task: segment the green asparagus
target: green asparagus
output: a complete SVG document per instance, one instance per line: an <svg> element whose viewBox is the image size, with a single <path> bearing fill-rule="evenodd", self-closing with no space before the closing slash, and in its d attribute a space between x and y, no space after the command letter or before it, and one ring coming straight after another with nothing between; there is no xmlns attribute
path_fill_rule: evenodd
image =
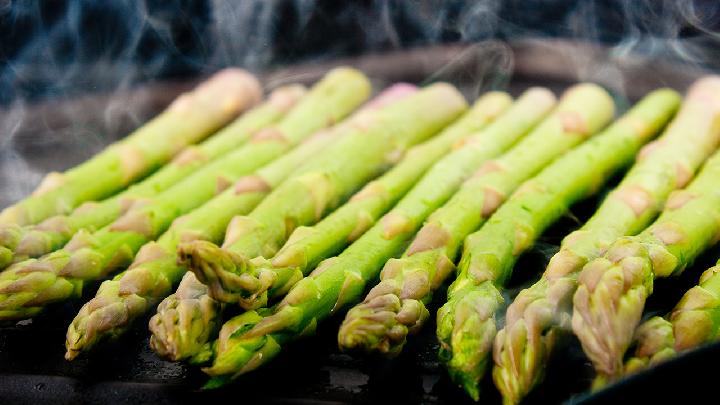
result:
<svg viewBox="0 0 720 405"><path fill-rule="evenodd" d="M83 229L95 230L107 225L123 214L136 200L157 195L207 163L229 152L247 142L254 133L280 119L290 108L294 106L305 92L303 86L293 85L279 88L272 93L267 102L246 113L200 145L187 147L170 163L148 178L113 197L100 202L86 202L70 214L52 217L34 226L22 226L15 224L0 226L0 250L7 251L0 256L6 258L5 262L0 261L0 269L11 262L38 257L61 248L74 234Z"/></svg>
<svg viewBox="0 0 720 405"><path fill-rule="evenodd" d="M243 214L252 210L267 194L307 160L314 157L335 138L332 131L325 131L310 139L292 151L259 170L254 174L240 179L235 185L190 213L176 219L171 227L155 242L150 242L142 247L129 269L110 280L103 282L94 298L84 305L69 327L66 337L66 359L71 360L82 352L90 349L104 339L117 337L125 333L135 320L165 297L180 280L185 269L177 264L176 248L181 241L200 240L218 241L222 239L226 227L234 215Z"/></svg>
<svg viewBox="0 0 720 405"><path fill-rule="evenodd" d="M63 173L50 173L32 195L0 212L0 224L28 225L37 223L54 215L67 213L85 201L97 200L109 196L158 168L185 146L201 140L222 126L240 112L256 103L262 95L260 84L251 74L239 69L226 69L204 82L194 90L179 97L162 113L121 141L112 145L88 161Z"/></svg>
<svg viewBox="0 0 720 405"><path fill-rule="evenodd" d="M78 295L86 281L98 279L128 265L140 247L165 231L173 219L199 206L230 185L240 177L275 159L313 133L348 113L368 96L370 89L369 81L360 72L347 68L340 68L331 72L312 89L309 94L276 125L258 132L249 143L202 168L164 192L135 207L111 224L92 234L84 231L78 232L65 247L37 260L33 259L13 265L0 275L0 319L26 318L41 311L45 305Z"/></svg>
<svg viewBox="0 0 720 405"><path fill-rule="evenodd" d="M470 144L452 153L433 166L423 177L397 204L389 213L338 256L325 260L307 277L298 282L275 308L247 312L231 320L222 327L218 341L206 346L207 358L213 360L212 366L203 370L214 378L207 385L218 386L265 363L278 354L282 346L297 338L313 332L320 321L357 302L367 284L373 280L387 261L399 254L430 213L449 199L467 177L486 160L501 153L511 145L501 146L492 142L479 142ZM581 100L591 99L597 108L589 107L589 128L609 119L612 113L612 101L600 90L583 87ZM385 266L384 272L392 272L392 264Z"/></svg>
<svg viewBox="0 0 720 405"><path fill-rule="evenodd" d="M508 403L517 403L536 385L541 381L546 362L556 344L557 337L570 329L572 297L577 287L577 277L584 264L604 254L604 249L619 236L637 234L656 217L671 191L683 185L714 149L720 133L710 131L706 109L698 110L698 100L688 99L675 120L683 125L671 124L660 139L646 146L640 153L640 159L585 225L565 238L558 253L552 258L544 274L537 283L520 293L507 311L505 328L499 332L495 344L495 381ZM647 105L645 137L650 136L669 119L679 100L674 92L659 90L656 103Z"/></svg>
<svg viewBox="0 0 720 405"><path fill-rule="evenodd" d="M671 358L679 353L717 340L720 336L720 260L716 265L705 271L700 278L700 283L687 291L675 307L665 318L659 317L654 317L646 321L636 329L634 338L635 348L634 355L625 362L624 373L633 373Z"/></svg>
<svg viewBox="0 0 720 405"><path fill-rule="evenodd" d="M372 225L405 194L434 163L449 152L454 144L488 124L506 109L511 102L511 98L504 93L490 93L478 100L470 111L436 137L410 150L405 158L387 173L378 179L368 184L347 203L313 227L301 227L295 230L285 245L273 259L268 262L260 261L259 266L250 265L244 271L241 277L252 277L254 290L243 289L244 285L223 285L227 295L231 295L245 310L266 306L269 299L276 299L286 292L321 261L337 254ZM475 138L484 141L511 144L523 135L526 130L554 104L553 97L545 93L532 93L522 99L520 104L509 111L530 111L521 119L509 112ZM241 287L234 291L231 287Z"/></svg>
<svg viewBox="0 0 720 405"><path fill-rule="evenodd" d="M627 166L643 144L649 140L648 127L652 127L656 97L649 97L596 137L564 155L520 187L480 230L469 236L465 241L456 279L448 290L448 301L438 312L437 334L441 344L440 357L447 365L451 378L476 400L479 396L479 384L486 371L497 329L496 314L503 302L501 291L510 275L519 255L528 249L545 229L566 212L573 203L596 192L613 173Z"/></svg>
<svg viewBox="0 0 720 405"><path fill-rule="evenodd" d="M665 277L681 273L704 250L715 242L720 230L720 154L717 153L707 161L697 178L687 188L672 195L660 217L648 228L636 236L619 238L611 244L604 256L587 263L578 277L578 288L573 298L572 328L599 375L599 382L610 382L621 376L623 371L623 358L632 341L633 334L640 321L646 299L651 294L655 277Z"/></svg>
<svg viewBox="0 0 720 405"><path fill-rule="evenodd" d="M197 241L179 245L180 256L198 279L209 287L211 298L231 304L242 300L242 296L232 291L255 291L258 280L245 272L250 259L258 256L272 257L286 241L288 237L296 227L314 224L349 195L378 174L387 164L388 157L405 152L408 147L429 137L447 125L466 109L466 101L452 86L442 83L432 85L417 94L386 109L374 119L368 119L355 133L344 138L327 150L325 154L310 162L300 170L304 173L285 183L271 194L248 216L236 217L228 227L223 248L204 241Z"/></svg>
<svg viewBox="0 0 720 405"><path fill-rule="evenodd" d="M358 237L374 220L359 210L378 210L394 201L397 188L406 190L409 176L420 176L433 161L448 151L454 142L486 124L507 107L511 100L506 94L492 93L480 99L466 115L441 134L410 150L405 158L379 180L370 183L352 200L313 227L300 227L293 232L285 246L275 258L281 262L288 259L287 252L302 250L306 257L297 267L287 271L305 272L315 267L318 262L342 249L345 244ZM151 342L161 356L175 360L193 357L192 361L201 361L203 355L200 351L204 339L208 339L213 336L205 332L220 319L222 306L201 292L206 291L196 278L187 273L182 282L183 295L189 298L181 299L172 297L165 301L151 323L153 334ZM188 322L168 322L166 313L173 313L172 319L194 319L192 327L188 328ZM271 266L264 258L255 258L251 263L258 261ZM197 337L186 330L201 331L202 335ZM512 142L512 137L502 134L506 138L498 142ZM323 238L324 232L331 232L331 238ZM427 158L432 162L417 159L420 157ZM197 326L204 321L208 327ZM210 308L200 312L199 308ZM327 240L335 241L328 245Z"/></svg>
<svg viewBox="0 0 720 405"><path fill-rule="evenodd" d="M350 310L340 330L339 339L341 348L378 352L388 355L397 355L402 349L408 334L420 330L429 315L426 305L434 292L454 269L454 264L462 239L481 225L519 184L536 173L558 156L582 142L588 134L583 130L574 126L577 116L590 115L590 119L594 121L593 112L580 106L592 104L598 90L593 86L580 85L567 91L555 112L511 150L497 159L485 163L475 175L463 185L448 203L433 213L400 259L392 262L393 272L382 272L380 283L370 291L363 303ZM610 118L605 111L598 117L601 125Z"/></svg>
<svg viewBox="0 0 720 405"><path fill-rule="evenodd" d="M171 288L175 287L185 270L177 262L176 250L180 241L201 240L221 242L226 227L234 215L249 213L260 201L285 178L309 159L315 157L335 138L336 131L321 131L295 149L251 175L239 180L236 185L185 216L176 219L170 229L158 239L158 243L150 242L141 249L129 270L102 284L96 297L85 305L68 329L66 341L67 352L66 358L70 359L91 348L104 338L114 338L123 334L131 325L133 321L170 293ZM398 85L382 93L360 111L377 109L405 97L416 90L412 85Z"/></svg>

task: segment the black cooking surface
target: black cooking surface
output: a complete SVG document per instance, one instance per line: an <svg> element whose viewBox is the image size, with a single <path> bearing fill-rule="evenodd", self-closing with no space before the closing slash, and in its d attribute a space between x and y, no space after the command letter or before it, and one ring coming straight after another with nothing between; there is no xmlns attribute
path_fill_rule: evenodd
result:
<svg viewBox="0 0 720 405"><path fill-rule="evenodd" d="M341 317L322 324L316 337L298 341L268 366L240 378L229 386L213 391L200 391L206 376L197 368L159 360L148 347L147 317L140 321L128 335L72 362L63 360L66 327L82 305L80 301L56 306L35 319L0 326L0 403L46 403L63 404L100 403L185 403L220 400L253 403L420 403L454 404L470 402L464 394L453 386L438 363L434 323L429 323L420 335L411 338L402 355L393 360L352 357L337 351L336 334ZM713 346L689 354L592 395L585 393L594 375L576 340L569 335L567 348L552 359L545 383L529 397L527 403L589 402L665 399L679 392L703 393L691 390L713 377L697 371L720 360L720 348ZM482 82L474 81L478 71L464 67L430 77L454 81L470 97L490 88L504 88L516 95L533 84L549 87L558 94L576 79L541 73L543 68L522 59L529 54L516 51L515 74L511 76L505 69L484 71ZM126 130L121 124L109 136L93 138L93 148L74 147L83 137L61 138L47 126L40 126L18 138L17 152L31 167L42 171L69 167L85 158L96 149ZM507 293L509 300L522 288L535 280L563 237L590 217L603 193L572 208L572 212L547 231L534 248L520 259ZM659 281L647 307L649 315L668 311L687 288L695 283L701 271L713 264L720 255L720 249L712 249L680 278ZM647 90L638 87L614 89L620 106L628 106L627 98ZM480 401L487 403L499 403L501 399L487 377ZM399 79L395 74L375 72L369 63L366 68L380 86ZM149 116L164 104L145 102L143 116ZM87 133L107 128L108 123L87 122ZM432 307L436 310L446 293L440 290ZM85 299L93 297L96 287L85 289ZM409 81L422 82L424 76L407 75ZM291 69L273 79L294 77ZM0 180L3 189L12 178L6 174ZM1 196L3 206L12 201L12 196ZM651 88L668 82L660 76ZM161 86L166 93L160 98L169 100L171 91ZM189 87L187 83L172 87L176 90Z"/></svg>

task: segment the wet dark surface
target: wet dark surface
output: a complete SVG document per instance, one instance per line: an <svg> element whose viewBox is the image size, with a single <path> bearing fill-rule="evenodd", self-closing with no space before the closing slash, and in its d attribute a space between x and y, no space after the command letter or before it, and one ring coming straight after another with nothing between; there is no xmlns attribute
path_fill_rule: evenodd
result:
<svg viewBox="0 0 720 405"><path fill-rule="evenodd" d="M297 342L268 366L244 376L225 388L213 391L199 391L206 379L200 369L161 361L148 348L147 318L143 320L125 337L73 362L64 361L64 336L68 324L83 302L79 301L54 307L41 316L21 323L0 326L0 403L48 403L63 404L100 403L189 403L220 400L248 403L424 403L453 404L469 402L465 395L451 384L436 359L437 345L434 335L435 326L431 321L420 335L412 338L401 356L393 360L352 357L337 351L336 334L340 319L333 319L320 326L318 336ZM667 399L673 396L701 395L700 387L709 382L712 375L698 372L720 360L720 348L713 346L693 352L592 395L585 393L594 375L576 341L568 336L566 348L551 361L545 383L528 398L528 403L591 402ZM132 122L120 120L113 131L108 131L108 121L79 121L85 132L40 125L18 137L16 155L38 172L68 167L79 162L132 126ZM548 230L534 248L521 257L507 290L508 299L537 278L563 236L583 223L592 213L603 194L575 205L572 212ZM529 76L532 65L516 68L517 75L510 77L508 68L477 70L451 69L449 73L420 76L453 80L470 97L488 88L507 88L515 95L533 84L549 87L558 93L572 82L545 75ZM720 250L712 249L679 278L657 281L655 292L648 304L648 316L669 310L687 288L695 283L702 270L712 265L720 254ZM185 84L160 87L166 93L138 104L147 108L137 116L139 121L149 116ZM499 403L501 399L487 377L481 398L483 403ZM397 78L393 75L383 76L376 73L374 77L379 87ZM616 92L620 106L627 106L626 94L634 98L629 92ZM433 310L442 302L444 291L436 293ZM86 299L95 294L94 286L85 290ZM13 197L4 194L1 206L7 204ZM503 51L493 65L502 66ZM409 75L408 81L422 82L417 76ZM103 136L94 135L105 129Z"/></svg>

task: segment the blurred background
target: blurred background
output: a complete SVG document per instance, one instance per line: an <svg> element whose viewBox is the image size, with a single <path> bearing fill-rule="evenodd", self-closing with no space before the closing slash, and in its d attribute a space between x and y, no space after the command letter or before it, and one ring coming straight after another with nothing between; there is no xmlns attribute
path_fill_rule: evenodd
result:
<svg viewBox="0 0 720 405"><path fill-rule="evenodd" d="M121 89L154 79L190 77L208 73L229 65L238 65L256 71L301 61L316 61L374 51L418 47L430 44L459 42L468 43L489 39L513 40L525 38L566 38L596 42L610 46L615 54L632 53L665 58L697 67L720 69L720 2L716 0L438 0L398 1L276 0L0 0L0 105L82 93Z"/></svg>
<svg viewBox="0 0 720 405"><path fill-rule="evenodd" d="M462 87L468 97L493 88L528 85L517 80L522 70L557 91L569 81L589 80L604 85L615 93L619 106L626 106L638 94L664 84L683 89L689 79L673 80L685 71L690 78L700 69L720 71L720 0L355 0L0 0L0 207L31 193L47 171L64 170L86 159L156 114L176 96L202 78L226 66L240 66L259 74L274 72L287 81L313 79L298 72L307 68L322 71L339 58L358 58L350 62L359 66L370 59L385 79L400 80L449 80ZM262 75L264 85L271 88L279 83ZM520 52L512 44L532 43ZM663 72L662 64L673 66L674 72ZM586 44L602 50L595 55ZM460 75L451 65L463 70Z"/></svg>

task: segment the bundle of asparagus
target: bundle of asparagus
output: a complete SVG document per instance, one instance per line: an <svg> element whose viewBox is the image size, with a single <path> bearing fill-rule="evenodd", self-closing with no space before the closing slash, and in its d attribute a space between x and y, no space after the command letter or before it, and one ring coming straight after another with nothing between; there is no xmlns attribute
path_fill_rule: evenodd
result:
<svg viewBox="0 0 720 405"><path fill-rule="evenodd" d="M15 264L0 274L0 319L17 319L29 317L41 311L47 304L67 299L80 293L85 282L98 279L128 265L140 247L164 232L175 218L199 206L243 176L281 155L316 131L340 119L366 99L370 91L369 81L358 71L347 68L340 68L331 72L322 80L276 125L258 132L249 143L202 168L164 192L146 200L109 225L94 233L79 231L66 246L37 260L33 259Z"/></svg>
<svg viewBox="0 0 720 405"><path fill-rule="evenodd" d="M21 225L34 224L53 215L66 213L85 201L95 200L111 195L157 168L185 146L205 138L239 113L257 102L262 94L261 87L257 80L247 72L239 69L227 69L217 74L191 92L181 95L161 114L121 141L112 145L88 161L64 173L50 173L31 196L3 210L0 214L0 224L6 225L11 224Z"/></svg>
<svg viewBox="0 0 720 405"><path fill-rule="evenodd" d="M720 275L720 260L715 266L705 271L700 278L700 283L687 291L672 311L665 317L653 317L641 324L635 332L634 343L635 349L633 355L625 361L624 373L633 373L671 358L679 353L716 340L720 337Z"/></svg>
<svg viewBox="0 0 720 405"><path fill-rule="evenodd" d="M350 310L339 332L339 340L341 349L360 349L394 355L401 351L408 333L418 331L430 314L425 306L432 297L432 292L442 284L454 267L453 263L460 243L465 236L479 227L482 223L522 181L531 176L556 157L584 140L584 136L577 136L563 124L579 115L590 116L592 122L610 119L605 110L597 112L584 106L593 106L600 93L593 85L579 85L567 90L555 112L511 150L497 159L486 162L472 178L442 207L433 213L400 259L388 262L378 285L371 290L363 303ZM535 123L552 105L550 93L543 89L530 90L525 100L529 105L527 111L517 110L507 116L512 122L533 117L528 123Z"/></svg>
<svg viewBox="0 0 720 405"><path fill-rule="evenodd" d="M13 261L38 257L61 248L77 231L98 229L114 221L137 202L160 193L180 181L199 168L244 144L259 130L272 124L282 118L287 111L294 106L305 93L304 87L297 85L292 85L279 88L272 93L266 102L243 115L201 144L187 147L170 163L139 183L112 198L99 202L85 202L71 214L52 217L34 226L6 225L0 228L0 268Z"/></svg>
<svg viewBox="0 0 720 405"><path fill-rule="evenodd" d="M621 238L612 243L605 254L585 265L578 278L578 288L573 298L572 328L599 375L596 385L611 381L622 375L624 354L631 344L635 329L640 321L647 297L651 294L655 277L665 277L681 273L705 249L716 242L720 229L720 185L718 181L720 166L720 154L716 153L706 164L698 176L687 188L672 195L660 217L648 228L636 236ZM713 91L705 94L706 107L718 107L707 103L708 97L717 95L719 81L708 87Z"/></svg>
<svg viewBox="0 0 720 405"><path fill-rule="evenodd" d="M711 124L715 118L704 106L704 101L698 91L691 90L680 112L659 140L646 146L640 154L640 159L587 223L581 229L570 234L562 242L560 251L554 255L541 279L528 289L523 290L508 308L505 328L499 332L496 340L494 377L507 402L517 403L540 381L548 358L557 342L557 335L570 328L571 298L577 287L577 277L584 264L602 254L607 246L620 236L637 233L649 224L659 212L671 191L683 185L715 148L720 134ZM653 121L654 126L645 128L651 133L668 119L679 99L673 91L661 91L654 94L665 99L666 114ZM663 110L649 103L648 116Z"/></svg>
<svg viewBox="0 0 720 405"><path fill-rule="evenodd" d="M249 216L235 218L228 228L223 250L211 243L198 241L181 245L179 249L182 261L202 280L211 277L210 295L219 301L237 302L242 296L226 292L225 286L253 286L253 280L242 273L248 257L271 256L285 241L292 230L287 228L299 225L309 225L317 221L344 196L365 182L387 163L387 156L396 155L407 147L432 135L455 118L465 109L466 103L451 85L439 84L430 87L366 118L347 135L316 159L304 166L298 175L283 184L266 198ZM183 348L174 348L174 342L190 342L194 348L197 339L173 339L174 324L165 322L167 318L159 314L151 320L151 327L155 333L151 342L159 353L182 353L185 358L190 351ZM193 296L193 302L207 299ZM207 317L202 317L202 322L211 323ZM418 111L424 119L416 119ZM232 274L239 268L240 275ZM161 309L169 308L161 304Z"/></svg>
<svg viewBox="0 0 720 405"><path fill-rule="evenodd" d="M211 366L203 370L213 377L207 386L218 386L265 363L278 354L282 346L300 337L313 332L320 321L350 305L356 303L366 284L376 277L385 262L399 253L431 212L450 198L464 180L486 160L501 153L513 143L503 141L504 129L515 128L517 138L530 127L553 102L545 95L536 101L544 100L546 107L529 109L536 118L528 121L523 125L510 125L508 120L499 121L495 130L484 131L463 147L450 154L434 165L420 180L395 206L390 212L339 255L322 261L309 276L304 278L292 287L285 298L275 307L249 311L230 320L222 327L218 340L208 347L202 358L213 361ZM527 111L525 106L519 111Z"/></svg>
<svg viewBox="0 0 720 405"><path fill-rule="evenodd" d="M720 270L720 260L716 265L710 268L703 273L698 284L686 292L672 311L665 317L654 316L641 324L636 330L631 347L635 346L634 352L630 358L625 361L624 373L634 373L674 357L679 353L719 339L720 328L720 278L718 274Z"/></svg>
<svg viewBox="0 0 720 405"><path fill-rule="evenodd" d="M336 129L321 131L287 154L259 170L253 175L242 178L235 185L190 213L175 220L169 230L158 239L157 243L149 243L142 247L129 270L102 284L97 296L84 305L68 329L66 342L67 350L66 358L71 359L82 351L87 350L106 337L116 337L122 334L129 328L133 321L170 293L186 270L177 263L176 249L179 243L193 240L220 241L229 222L236 215L247 214L276 186L309 159L315 157L343 132ZM413 85L396 85L383 92L359 111L348 121L358 121L371 112L401 99L416 91Z"/></svg>
<svg viewBox="0 0 720 405"><path fill-rule="evenodd" d="M201 240L217 241L221 239L227 225L234 215L247 213L259 203L267 194L307 160L315 155L335 139L331 130L318 134L284 156L260 169L254 174L242 178L222 193L195 210L176 219L168 230L157 241L146 244L141 248L128 270L101 284L96 296L84 305L69 327L66 338L66 359L71 360L107 338L117 338L129 328L134 320L143 314L171 291L186 270L177 263L176 249L180 241Z"/></svg>
<svg viewBox="0 0 720 405"><path fill-rule="evenodd" d="M258 265L258 271L273 271L279 273L274 279L284 282L283 288L268 288L269 294L273 298L279 296L282 289L288 289L294 277L284 277L282 273L305 273L316 266L318 262L336 253L371 226L377 212L381 214L414 183L423 172L450 149L452 145L474 131L480 129L508 107L511 98L503 93L491 93L480 98L466 114L441 134L411 149L401 162L380 178L368 184L347 203L313 227L300 227L295 230L279 253L263 268ZM152 333L151 345L160 356L176 361L193 357L195 361L201 361L203 345L215 336L221 320L222 303L211 299L207 288L196 279L192 273L187 273L176 293L163 302L150 323ZM297 258L292 265L286 265L284 258ZM512 142L513 136L506 136L506 142Z"/></svg>
<svg viewBox="0 0 720 405"><path fill-rule="evenodd" d="M0 270L0 307L0 320L23 319L41 312L46 305L79 296L86 284L129 266L128 270L103 283L70 324L66 336L67 360L128 331L137 319L161 302L150 322L150 346L163 358L200 364L211 378L206 387L217 387L272 360L288 343L315 332L320 322L352 306L338 332L339 349L396 355L429 318L428 302L457 266L457 276L438 315L439 355L453 379L475 400L494 345L494 379L506 403L517 403L542 379L546 361L558 344L557 337L571 325L599 373L596 385L635 372L720 336L720 263L709 270L666 317L652 317L636 329L655 278L680 273L720 235L720 151L708 160L695 180L681 190L720 142L720 78L704 78L692 86L682 107L660 139L643 148L635 165L582 228L566 236L538 283L522 291L508 309L505 327L499 331L495 317L503 302L503 289L519 256L574 203L596 192L671 120L681 101L676 92L664 89L650 93L609 128L587 141L611 120L615 104L605 91L591 83L570 87L556 108L553 94L542 88L529 89L514 103L506 93L490 92L479 98L469 110L463 97L449 84L434 84L420 90L411 85L393 85L344 121L339 122L370 95L369 80L355 70L339 67L307 91L297 84L275 90L264 103L231 121L260 100L260 86L252 76L240 70L226 70L173 103L164 113L94 158L61 175L51 174L35 194L0 213ZM380 280L359 304L362 294L378 275Z"/></svg>
<svg viewBox="0 0 720 405"><path fill-rule="evenodd" d="M236 302L246 309L253 309L267 305L268 300L282 296L321 261L340 252L346 245L354 240L375 223L418 179L430 167L456 143L475 131L480 129L506 109L511 99L505 93L490 93L476 102L472 109L456 122L434 138L410 150L405 158L386 174L368 184L348 202L314 227L300 227L293 232L287 242L271 261L256 260L256 264L250 263L244 271L243 276L254 277L256 282L234 285L222 285L224 297L232 296L233 300L216 297L224 302ZM512 128L504 134L504 142L511 143L523 133Z"/></svg>
<svg viewBox="0 0 720 405"><path fill-rule="evenodd" d="M485 372L497 329L496 314L503 302L501 290L510 276L519 255L528 249L544 230L567 211L573 203L596 192L612 173L626 166L645 142L658 130L675 108L677 99L660 92L646 97L620 119L601 134L560 158L522 186L498 210L480 230L466 238L457 278L448 290L448 301L438 312L438 338L441 344L440 357L447 365L451 377L475 399L479 397L479 383Z"/></svg>

